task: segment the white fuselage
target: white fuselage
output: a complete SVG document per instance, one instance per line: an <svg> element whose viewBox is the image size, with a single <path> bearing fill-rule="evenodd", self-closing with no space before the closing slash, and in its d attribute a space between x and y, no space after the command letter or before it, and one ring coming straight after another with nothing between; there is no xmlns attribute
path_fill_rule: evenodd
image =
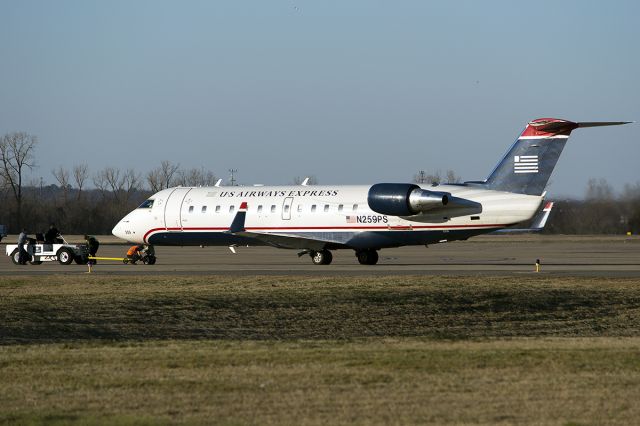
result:
<svg viewBox="0 0 640 426"><path fill-rule="evenodd" d="M507 227L531 219L540 206L544 197L488 190L476 185L453 185L423 186L427 190L443 192L481 204L481 212L451 217L445 209L408 217L402 217L379 214L371 210L366 199L371 185L347 186L328 186L180 187L165 189L151 196L147 202L124 217L113 229L113 235L132 242L162 245L227 245L237 243L253 244L251 239L235 237L229 234L229 228L243 201L248 205L245 226L247 232L288 237L299 242L294 244L278 243L274 245L286 248L314 248L319 244L304 241L321 241L331 248L377 248L430 243L461 239ZM266 244L256 239L255 244Z"/></svg>

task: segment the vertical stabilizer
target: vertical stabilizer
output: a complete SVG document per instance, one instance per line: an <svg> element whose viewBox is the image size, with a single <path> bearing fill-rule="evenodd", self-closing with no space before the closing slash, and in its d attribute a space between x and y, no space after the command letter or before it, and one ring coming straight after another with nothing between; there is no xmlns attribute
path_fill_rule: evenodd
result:
<svg viewBox="0 0 640 426"><path fill-rule="evenodd" d="M575 129L581 127L592 127L624 124L628 122L590 122L578 123L560 119L550 118L542 118L531 121L484 183L489 189L540 196L544 190L571 133Z"/></svg>

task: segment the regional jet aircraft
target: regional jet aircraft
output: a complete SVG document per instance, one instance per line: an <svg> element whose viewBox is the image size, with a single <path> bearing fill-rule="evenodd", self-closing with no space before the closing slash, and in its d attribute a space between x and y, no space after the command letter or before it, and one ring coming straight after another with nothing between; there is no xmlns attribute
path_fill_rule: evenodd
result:
<svg viewBox="0 0 640 426"><path fill-rule="evenodd" d="M412 183L380 183L357 186L336 186L184 187L169 188L156 193L120 221L113 229L114 236L136 243L179 246L196 245L223 245L232 247L246 245L262 245L299 250L299 254L310 254L313 264L324 265L332 262L332 250L353 249L360 264L372 265L377 263L379 249L412 245L424 245L460 240L506 228L530 220L539 210L543 202L547 183L571 132L577 128L624 124L628 122L572 122L560 119L542 118L530 122L485 181L467 181L461 184L419 185Z"/></svg>

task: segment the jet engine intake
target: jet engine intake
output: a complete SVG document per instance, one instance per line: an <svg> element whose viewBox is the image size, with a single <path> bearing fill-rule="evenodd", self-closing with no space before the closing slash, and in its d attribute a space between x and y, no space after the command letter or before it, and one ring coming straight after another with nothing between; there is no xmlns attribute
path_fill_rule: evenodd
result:
<svg viewBox="0 0 640 426"><path fill-rule="evenodd" d="M425 190L414 184L396 183L380 183L372 186L369 191L367 200L370 208L377 213L392 216L412 216L436 208L442 207L447 205L449 201L448 194Z"/></svg>

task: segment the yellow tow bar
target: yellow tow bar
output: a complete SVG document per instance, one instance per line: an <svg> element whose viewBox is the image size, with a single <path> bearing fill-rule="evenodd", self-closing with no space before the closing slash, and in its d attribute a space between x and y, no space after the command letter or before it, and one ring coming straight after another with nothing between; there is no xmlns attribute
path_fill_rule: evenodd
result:
<svg viewBox="0 0 640 426"><path fill-rule="evenodd" d="M130 260L127 258L104 257L99 257L89 256L87 258L90 260L104 260L119 261L128 264ZM87 264L88 268L88 273L92 273L92 263L90 262Z"/></svg>
<svg viewBox="0 0 640 426"><path fill-rule="evenodd" d="M104 260L123 261L128 261L128 258L124 258L106 257L95 257L89 256L88 259L93 260Z"/></svg>

